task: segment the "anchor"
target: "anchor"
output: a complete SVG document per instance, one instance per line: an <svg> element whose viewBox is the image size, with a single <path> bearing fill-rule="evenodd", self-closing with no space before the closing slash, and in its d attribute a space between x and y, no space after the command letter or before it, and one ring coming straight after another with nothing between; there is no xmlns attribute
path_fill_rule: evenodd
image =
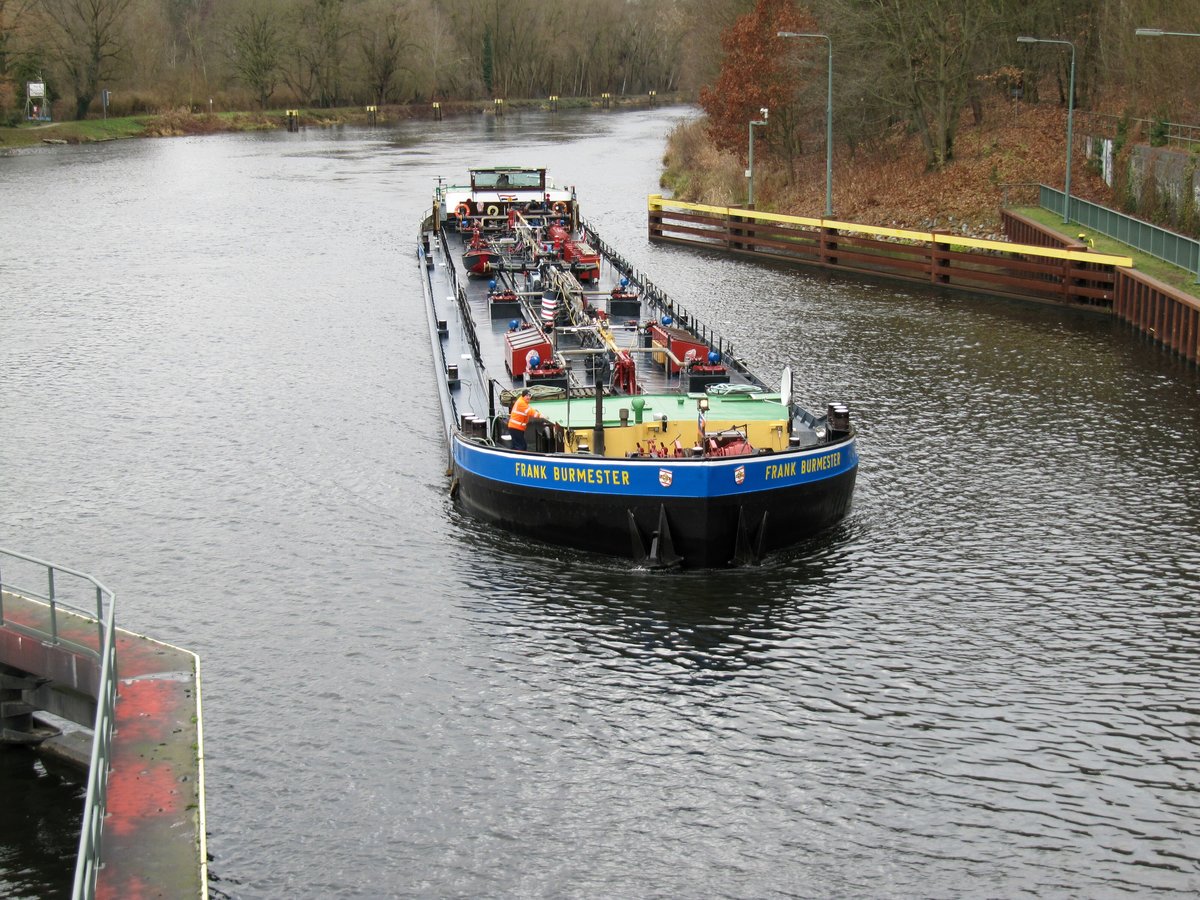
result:
<svg viewBox="0 0 1200 900"><path fill-rule="evenodd" d="M765 540L768 512L764 511L756 529L756 534L752 537L747 515L743 507L739 507L739 513L733 560L733 564L737 566L756 566L760 564L763 557L763 548Z"/></svg>
<svg viewBox="0 0 1200 900"><path fill-rule="evenodd" d="M665 568L677 566L682 562L682 557L676 554L670 529L664 506L660 505L658 527L651 535L649 553L645 548L645 543L632 510L627 510L632 546L632 555L635 562L653 568Z"/></svg>

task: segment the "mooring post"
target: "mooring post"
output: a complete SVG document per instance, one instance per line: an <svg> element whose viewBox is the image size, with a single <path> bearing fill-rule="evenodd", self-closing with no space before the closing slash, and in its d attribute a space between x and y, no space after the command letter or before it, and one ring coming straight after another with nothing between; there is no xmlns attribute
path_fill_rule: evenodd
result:
<svg viewBox="0 0 1200 900"><path fill-rule="evenodd" d="M442 111L440 102L434 101L432 104L433 119L440 122L442 118Z"/></svg>
<svg viewBox="0 0 1200 900"><path fill-rule="evenodd" d="M663 238L663 217L661 203L662 195L651 195L648 206L649 230L649 236L651 241L660 240Z"/></svg>
<svg viewBox="0 0 1200 900"><path fill-rule="evenodd" d="M299 114L298 110L288 109L286 112L286 120L287 130L290 132L298 132L298 124Z"/></svg>
<svg viewBox="0 0 1200 900"><path fill-rule="evenodd" d="M932 284L948 284L951 279L947 270L951 261L945 256L949 249L949 244L944 251L938 239L940 233L934 231L930 245L930 276Z"/></svg>
<svg viewBox="0 0 1200 900"><path fill-rule="evenodd" d="M727 214L726 223L726 243L727 249L736 250L740 250L743 246L741 241L736 239L742 235L742 229L737 225L743 220L731 211Z"/></svg>

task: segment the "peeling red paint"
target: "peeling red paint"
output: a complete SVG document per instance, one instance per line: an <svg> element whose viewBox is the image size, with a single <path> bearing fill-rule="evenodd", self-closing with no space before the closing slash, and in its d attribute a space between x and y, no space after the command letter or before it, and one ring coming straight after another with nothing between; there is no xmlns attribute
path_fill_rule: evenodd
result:
<svg viewBox="0 0 1200 900"><path fill-rule="evenodd" d="M154 642L135 636L118 633L117 640L117 651L119 675L123 678L173 670L177 662L172 653L164 653L163 646Z"/></svg>
<svg viewBox="0 0 1200 900"><path fill-rule="evenodd" d="M115 723L121 742L136 742L161 738L165 719L175 719L183 699L175 682L159 680L144 680L120 684L118 691L118 700Z"/></svg>
<svg viewBox="0 0 1200 900"><path fill-rule="evenodd" d="M150 889L143 880L135 876L131 876L120 884L114 884L101 878L97 883L96 897L100 900L144 900L144 898L163 896L162 891Z"/></svg>
<svg viewBox="0 0 1200 900"><path fill-rule="evenodd" d="M105 829L122 836L131 834L150 823L146 821L165 816L172 816L178 811L180 798L177 778L172 766L164 762L158 762L139 768L131 764L113 769L110 776Z"/></svg>

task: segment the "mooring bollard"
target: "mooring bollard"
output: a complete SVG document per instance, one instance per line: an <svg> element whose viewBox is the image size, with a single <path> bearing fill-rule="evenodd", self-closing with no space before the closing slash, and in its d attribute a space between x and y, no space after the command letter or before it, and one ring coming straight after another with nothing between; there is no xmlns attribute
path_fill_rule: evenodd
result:
<svg viewBox="0 0 1200 900"><path fill-rule="evenodd" d="M656 98L657 94L656 90L649 90L649 103L650 107L656 107Z"/></svg>
<svg viewBox="0 0 1200 900"><path fill-rule="evenodd" d="M552 111L558 111L558 103L559 99L558 95L550 95L549 99L550 103L550 107Z"/></svg>
<svg viewBox="0 0 1200 900"><path fill-rule="evenodd" d="M437 121L442 121L442 111L440 103L435 101L432 105L433 118Z"/></svg>
<svg viewBox="0 0 1200 900"><path fill-rule="evenodd" d="M494 99L495 114L498 116L504 115L503 114L504 99L498 98Z"/></svg>
<svg viewBox="0 0 1200 900"><path fill-rule="evenodd" d="M366 107L367 119L369 125L374 127L377 123L377 106L372 105Z"/></svg>
<svg viewBox="0 0 1200 900"><path fill-rule="evenodd" d="M286 112L286 118L287 130L290 132L297 132L299 125L299 114L298 110L288 109Z"/></svg>
<svg viewBox="0 0 1200 900"><path fill-rule="evenodd" d="M610 108L611 100L611 94L607 92L601 93L602 106L606 109Z"/></svg>

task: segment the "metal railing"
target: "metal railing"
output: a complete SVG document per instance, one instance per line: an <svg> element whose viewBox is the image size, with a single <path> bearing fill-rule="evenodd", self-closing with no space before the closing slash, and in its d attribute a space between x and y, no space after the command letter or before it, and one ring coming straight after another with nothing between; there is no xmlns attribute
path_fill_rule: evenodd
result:
<svg viewBox="0 0 1200 900"><path fill-rule="evenodd" d="M100 660L101 666L86 796L72 895L75 900L95 897L102 827L105 815L117 692L115 629L115 595L92 576L0 547L0 625ZM3 596L6 590L12 594L45 602L49 608L49 629L43 629L4 618ZM60 633L58 613L60 609L96 622L98 629L98 650L68 639ZM60 598L61 576L80 579L95 596L95 611ZM14 571L43 576L38 580L45 584L45 594L35 584L21 585L5 574Z"/></svg>
<svg viewBox="0 0 1200 900"><path fill-rule="evenodd" d="M1161 130L1162 141L1165 146L1175 146L1187 150L1193 149L1196 144L1200 143L1200 126L1187 124L1136 118L1130 118L1118 115L1076 110L1076 115L1089 125L1093 132L1100 132L1107 137L1115 137L1122 123L1125 122L1125 127L1143 131L1148 137L1156 127Z"/></svg>
<svg viewBox="0 0 1200 900"><path fill-rule="evenodd" d="M1200 274L1200 241L1162 228L1079 198L1072 195L1068 218L1088 228L1106 235L1171 264ZM1039 206L1063 216L1064 193L1041 183L1039 187Z"/></svg>

